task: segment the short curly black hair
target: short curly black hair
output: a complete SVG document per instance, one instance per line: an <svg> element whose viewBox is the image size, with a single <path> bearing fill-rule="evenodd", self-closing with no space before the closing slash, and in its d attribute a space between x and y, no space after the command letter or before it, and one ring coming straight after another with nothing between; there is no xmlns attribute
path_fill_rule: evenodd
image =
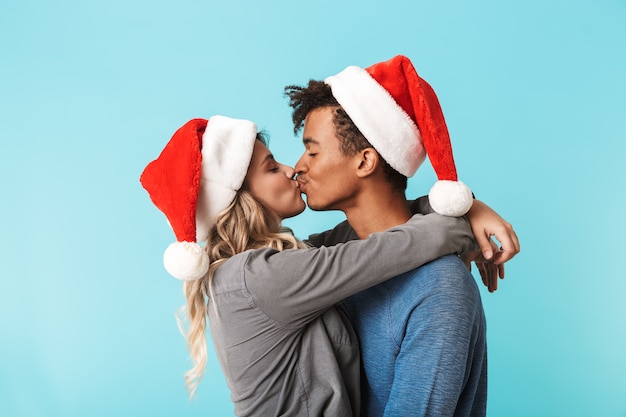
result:
<svg viewBox="0 0 626 417"><path fill-rule="evenodd" d="M340 140L340 149L343 155L350 156L364 149L373 147L357 127L333 95L330 86L322 81L310 80L307 86L288 85L284 89L284 93L289 99L289 105L293 108L292 117L295 135L302 128L307 115L315 109L328 107L334 110L333 122L337 135ZM397 190L404 192L407 186L407 177L401 174L394 169L381 157L383 171L388 182Z"/></svg>

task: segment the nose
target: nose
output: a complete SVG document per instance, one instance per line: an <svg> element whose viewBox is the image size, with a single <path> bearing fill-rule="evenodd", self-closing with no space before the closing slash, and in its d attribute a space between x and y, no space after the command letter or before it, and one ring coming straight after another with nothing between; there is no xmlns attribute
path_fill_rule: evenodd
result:
<svg viewBox="0 0 626 417"><path fill-rule="evenodd" d="M286 176L290 179L294 179L296 172L292 167L285 165L284 166L284 172Z"/></svg>
<svg viewBox="0 0 626 417"><path fill-rule="evenodd" d="M297 175L299 175L305 172L306 170L306 165L303 161L303 155L296 163L294 168Z"/></svg>

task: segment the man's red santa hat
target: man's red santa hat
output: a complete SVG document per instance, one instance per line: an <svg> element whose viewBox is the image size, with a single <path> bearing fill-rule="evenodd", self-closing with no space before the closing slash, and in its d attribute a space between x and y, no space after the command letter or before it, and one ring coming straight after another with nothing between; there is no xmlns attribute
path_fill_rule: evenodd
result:
<svg viewBox="0 0 626 417"><path fill-rule="evenodd" d="M165 215L178 241L171 244L164 253L164 266L169 273L176 278L189 281L200 279L207 273L209 266L209 259L205 248L198 244L206 241L219 213L228 207L243 184L252 156L258 128L253 122L221 116L214 116L209 119L191 119L176 131L157 159L148 164L141 175L140 180L153 202Z"/></svg>
<svg viewBox="0 0 626 417"><path fill-rule="evenodd" d="M354 66L350 66L338 74L327 78L324 82L331 87L333 95L365 137L393 169L410 178L417 170L427 155L436 173L438 180L429 192L430 204L435 211L443 215L458 216L464 215L471 207L473 200L472 191L458 179L452 152L448 130L437 96L430 85L418 75L411 62L407 57L399 55L389 60L375 64L365 69Z"/></svg>

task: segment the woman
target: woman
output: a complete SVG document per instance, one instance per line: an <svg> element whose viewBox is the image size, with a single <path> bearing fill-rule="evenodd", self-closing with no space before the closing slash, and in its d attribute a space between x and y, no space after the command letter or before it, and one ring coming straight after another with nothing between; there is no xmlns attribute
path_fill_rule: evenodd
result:
<svg viewBox="0 0 626 417"><path fill-rule="evenodd" d="M140 179L155 204L166 215L178 241L168 248L164 256L165 268L174 276L183 280L189 318L187 344L195 366L186 375L188 391L193 395L206 367L206 320L208 316L214 346L229 387L238 416L322 416L358 416L360 412L359 376L359 353L355 335L345 313L334 305L342 299L446 254L467 252L476 248L467 219L418 214L405 224L367 238L332 247L308 248L281 228L281 220L301 213L305 207L292 169L275 161L252 122L215 116L209 120L193 119L176 132L159 157L148 165ZM207 242L203 248L197 242Z"/></svg>

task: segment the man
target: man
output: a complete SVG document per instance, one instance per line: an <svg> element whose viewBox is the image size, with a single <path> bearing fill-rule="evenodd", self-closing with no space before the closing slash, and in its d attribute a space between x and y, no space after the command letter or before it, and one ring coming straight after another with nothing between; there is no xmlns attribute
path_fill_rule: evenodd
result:
<svg viewBox="0 0 626 417"><path fill-rule="evenodd" d="M307 204L314 210L342 210L348 220L331 231L311 237L310 243L317 246L331 245L351 239L364 238L370 234L406 222L413 212L433 209L441 214L459 216L471 209L472 219L485 218L484 226L472 228L485 258L493 262L477 259L483 281L492 292L497 288L497 278L504 276L503 263L519 252L519 243L511 226L483 204L472 200L471 191L457 179L446 126L436 96L428 84L418 76L408 58L400 56L363 70L352 66L323 82L311 81L307 87L287 86L286 91L293 109L294 131L304 126L303 140L306 150L295 167L302 192L307 195ZM363 370L362 380L363 416L480 416L486 413L487 371L485 320L479 292L472 276L458 257L449 255L345 300L344 305L356 330L361 347ZM427 154L440 180L430 193L430 201L422 199L408 204L405 195L406 181L418 168ZM494 251L490 238L494 234L502 244L502 251Z"/></svg>

